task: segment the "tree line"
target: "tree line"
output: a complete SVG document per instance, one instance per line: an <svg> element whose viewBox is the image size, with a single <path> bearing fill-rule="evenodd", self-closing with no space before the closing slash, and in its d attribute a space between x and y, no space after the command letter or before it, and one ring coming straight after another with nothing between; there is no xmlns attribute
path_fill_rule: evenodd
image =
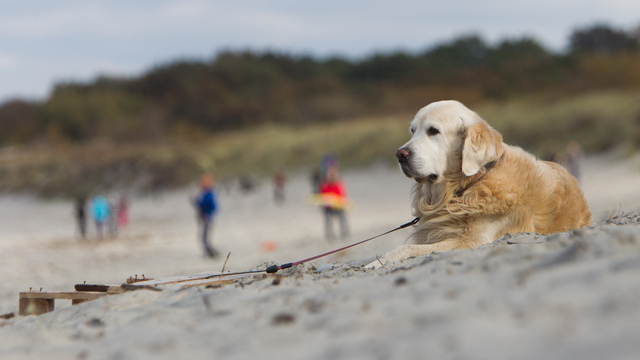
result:
<svg viewBox="0 0 640 360"><path fill-rule="evenodd" d="M568 52L553 53L531 37L510 39L491 45L478 35L462 36L419 53L380 53L358 60L336 57L324 59L269 51L224 51L209 61L181 60L156 67L136 78L100 77L88 83L59 83L46 100L33 102L17 99L0 105L0 146L38 142L79 142L105 138L116 142L155 139L171 136L192 137L215 132L239 129L253 124L274 123L293 125L351 119L357 117L415 111L429 102L444 99L457 99L470 105L487 100L498 100L543 93L551 97L559 97L596 89L640 87L640 45L638 32L628 32L605 25L595 25L573 31L570 37Z"/></svg>

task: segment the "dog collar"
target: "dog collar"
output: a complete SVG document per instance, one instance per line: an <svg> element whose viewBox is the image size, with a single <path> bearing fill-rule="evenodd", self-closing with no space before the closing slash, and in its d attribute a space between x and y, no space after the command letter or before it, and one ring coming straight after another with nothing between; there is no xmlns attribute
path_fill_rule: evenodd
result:
<svg viewBox="0 0 640 360"><path fill-rule="evenodd" d="M458 190L455 194L457 196L461 196L465 191L476 183L485 176L487 172L491 170L495 165L497 161L498 160L494 160L490 162L489 162L482 167L478 172L471 177L472 178L470 183L465 187Z"/></svg>

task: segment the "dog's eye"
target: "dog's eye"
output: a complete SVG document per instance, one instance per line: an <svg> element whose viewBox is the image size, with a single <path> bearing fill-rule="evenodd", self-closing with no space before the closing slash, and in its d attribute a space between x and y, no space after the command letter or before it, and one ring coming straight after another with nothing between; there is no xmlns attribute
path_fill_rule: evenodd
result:
<svg viewBox="0 0 640 360"><path fill-rule="evenodd" d="M416 131L415 130L413 127L409 127L411 128L409 129L412 134Z"/></svg>
<svg viewBox="0 0 640 360"><path fill-rule="evenodd" d="M439 134L441 132L438 129L432 126L427 129L427 135L432 136Z"/></svg>

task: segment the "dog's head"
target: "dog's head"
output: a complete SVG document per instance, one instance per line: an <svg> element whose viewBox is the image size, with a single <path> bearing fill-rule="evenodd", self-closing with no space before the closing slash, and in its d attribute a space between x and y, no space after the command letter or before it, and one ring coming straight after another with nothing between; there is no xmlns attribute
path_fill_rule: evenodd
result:
<svg viewBox="0 0 640 360"><path fill-rule="evenodd" d="M451 171L460 171L466 176L472 176L479 172L484 165L499 158L503 154L502 136L476 114L457 101L441 101L430 104L419 111L412 122L410 129L413 137L395 153L401 168L405 175L421 183L437 183L442 180L444 174Z"/></svg>

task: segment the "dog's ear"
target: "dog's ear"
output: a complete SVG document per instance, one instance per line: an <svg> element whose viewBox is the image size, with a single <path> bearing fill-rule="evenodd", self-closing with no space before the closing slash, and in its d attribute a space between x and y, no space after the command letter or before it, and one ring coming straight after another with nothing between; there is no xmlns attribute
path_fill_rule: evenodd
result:
<svg viewBox="0 0 640 360"><path fill-rule="evenodd" d="M499 158L503 154L502 137L498 132L491 127L483 120L478 117L479 121L467 126L464 141L462 153L462 171L467 176L472 176L479 172L483 166L490 162Z"/></svg>

